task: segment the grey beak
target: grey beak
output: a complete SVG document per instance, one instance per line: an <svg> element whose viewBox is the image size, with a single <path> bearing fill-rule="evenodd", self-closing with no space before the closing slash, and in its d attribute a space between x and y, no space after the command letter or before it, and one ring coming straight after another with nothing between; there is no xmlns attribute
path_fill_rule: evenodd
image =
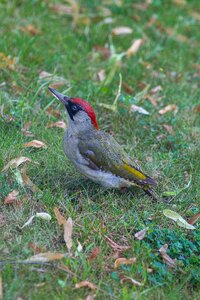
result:
<svg viewBox="0 0 200 300"><path fill-rule="evenodd" d="M67 104L67 102L72 98L65 96L64 95L49 87L48 88L53 95L65 105Z"/></svg>

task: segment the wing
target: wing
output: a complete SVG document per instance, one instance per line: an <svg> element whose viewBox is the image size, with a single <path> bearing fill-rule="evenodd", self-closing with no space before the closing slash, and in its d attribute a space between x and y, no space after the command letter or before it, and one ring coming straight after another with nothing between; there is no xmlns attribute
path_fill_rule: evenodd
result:
<svg viewBox="0 0 200 300"><path fill-rule="evenodd" d="M151 186L156 184L154 179L143 173L137 163L133 160L125 153L123 149L115 140L112 136L102 131L95 131L95 135L93 131L93 133L86 137L81 136L79 139L79 150L85 159L87 159L91 168L98 168L107 171L111 172L116 175L124 178L130 181L135 182L140 185Z"/></svg>

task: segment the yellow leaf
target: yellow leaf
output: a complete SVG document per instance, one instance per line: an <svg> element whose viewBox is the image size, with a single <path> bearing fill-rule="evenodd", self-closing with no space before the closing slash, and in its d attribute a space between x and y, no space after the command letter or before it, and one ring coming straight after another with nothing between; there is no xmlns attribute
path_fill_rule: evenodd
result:
<svg viewBox="0 0 200 300"><path fill-rule="evenodd" d="M77 289L83 287L87 287L91 289L97 289L97 286L92 283L88 281L82 281L78 283L75 285L76 290Z"/></svg>
<svg viewBox="0 0 200 300"><path fill-rule="evenodd" d="M51 261L58 260L62 259L65 255L63 253L55 252L47 252L43 253L40 253L33 256L25 260L24 262L47 262Z"/></svg>
<svg viewBox="0 0 200 300"><path fill-rule="evenodd" d="M142 45L143 45L144 41L143 39L138 39L134 41L133 42L131 46L126 52L127 57L129 57L133 55L138 52L138 51Z"/></svg>
<svg viewBox="0 0 200 300"><path fill-rule="evenodd" d="M11 58L10 54L9 56L7 56L2 52L0 52L0 69L8 69L12 71L15 69L16 62L16 58Z"/></svg>
<svg viewBox="0 0 200 300"><path fill-rule="evenodd" d="M158 113L162 115L167 113L168 112L174 111L176 114L178 112L178 108L177 105L173 104L170 104L168 105L162 109L161 110L160 109Z"/></svg>
<svg viewBox="0 0 200 300"><path fill-rule="evenodd" d="M128 258L130 259L124 258L118 258L116 259L114 264L114 268L117 268L121 265L131 265L136 262L136 258L135 257L133 258Z"/></svg>
<svg viewBox="0 0 200 300"><path fill-rule="evenodd" d="M46 149L47 147L47 146L44 142L37 140L33 140L29 142L24 144L23 147L25 148L32 147L37 148L41 148Z"/></svg>

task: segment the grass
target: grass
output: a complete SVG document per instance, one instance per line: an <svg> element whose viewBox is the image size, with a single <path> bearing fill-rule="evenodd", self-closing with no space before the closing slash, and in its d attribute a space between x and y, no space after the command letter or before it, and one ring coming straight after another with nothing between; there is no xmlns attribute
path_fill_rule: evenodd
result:
<svg viewBox="0 0 200 300"><path fill-rule="evenodd" d="M200 32L195 13L199 7L199 2L194 0L181 5L171 1L153 0L145 11L133 7L133 1L125 1L119 6L120 1L103 1L100 6L98 1L78 1L81 12L86 18L78 20L78 24L74 24L75 15L61 15L49 8L53 1L2 1L0 5L1 30L0 49L6 56L17 57L17 63L13 70L1 65L0 104L3 108L4 116L0 120L0 169L14 157L27 156L39 164L30 163L27 168L28 175L40 190L33 194L28 187L22 187L16 180L16 169L0 173L0 259L7 262L1 266L4 298L9 299L20 297L27 299L84 299L90 294L96 294L95 299L198 299L198 254L199 240L198 221L194 231L186 230L177 226L163 215L162 210L167 208L177 211L185 218L189 218L198 211L199 175L199 133L198 112L195 112L199 97L198 69L197 71ZM68 90L68 94L83 98L91 102L97 112L100 128L112 133L131 156L137 157L144 169L159 181L158 191L160 195L165 191L175 191L185 186L192 176L191 185L169 203L155 203L141 191L134 190L122 195L119 191L107 191L85 179L77 172L63 154L62 145L63 130L56 128L48 129L46 124L59 119L45 114L49 103L62 114L61 119L66 120L66 113L61 105L47 93L47 81L42 88L38 78L40 71L46 71L65 78L70 82L57 89L61 91ZM56 205L66 217L71 216L74 222L73 235L73 254L80 241L84 251L62 260L72 273L67 273L59 269L57 263L46 265L30 265L16 263L33 255L33 250L28 246L31 241L45 251L53 251L66 252L62 231L58 226L53 211ZM144 38L145 42L136 55L128 59L124 57L107 85L96 80L95 74L103 68L110 77L116 62L112 59L105 59L95 51L94 46L112 45L118 54L124 52L130 47L132 39ZM119 73L122 73L122 80L133 88L133 95L128 95L123 88L119 101L131 102L143 107L150 112L149 116L129 112L126 107L115 113L100 107L99 103L111 104L115 98L119 82ZM135 264L114 269L114 260L113 252L106 239L105 234L121 245L130 244L132 248L123 254L127 257L138 257ZM32 121L30 131L34 133L34 138L45 142L49 147L45 150L33 150L22 148L23 144L33 139L23 135L20 130L27 121ZM161 98L155 108L144 96L139 102L134 96L148 84L151 88L162 85ZM31 215L40 211L45 211L51 214L53 218L49 223L38 219L31 226L19 230ZM178 261L178 267L172 270L163 262L158 250L164 243L168 244L168 254ZM27 198L21 206L4 204L3 199L14 189L19 190L19 199ZM133 33L125 36L111 36L112 28L124 25L133 28ZM98 286L97 291L91 291L86 288L75 289L75 283L87 279ZM122 274L144 283L141 287L119 282ZM178 114L171 112L161 115L157 111L169 104L177 104ZM30 24L39 29L40 33L34 35L22 32L19 28ZM134 233L148 226L150 230L142 241L135 240ZM110 10L113 23L105 25L104 7ZM99 248L99 255L93 260L88 259L95 246ZM163 123L172 126L173 134L168 133L163 127ZM173 36L166 33L166 28L174 28ZM5 115L11 116L15 119L8 123ZM157 21L147 26L153 15ZM154 273L148 273L146 268L152 268ZM88 16L92 22L88 25L83 24L88 21Z"/></svg>

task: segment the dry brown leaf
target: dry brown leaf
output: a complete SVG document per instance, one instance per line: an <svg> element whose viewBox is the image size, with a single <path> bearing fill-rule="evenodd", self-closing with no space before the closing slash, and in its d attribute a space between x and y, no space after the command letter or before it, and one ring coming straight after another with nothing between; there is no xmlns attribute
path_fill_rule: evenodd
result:
<svg viewBox="0 0 200 300"><path fill-rule="evenodd" d="M64 229L64 239L69 252L71 251L72 245L72 235L73 223L71 218L70 216L64 224L63 223Z"/></svg>
<svg viewBox="0 0 200 300"><path fill-rule="evenodd" d="M105 234L105 237L107 240L109 244L115 251L119 251L122 252L127 250L130 249L130 246L125 246L119 245L107 236Z"/></svg>
<svg viewBox="0 0 200 300"><path fill-rule="evenodd" d="M22 129L21 130L24 135L27 136L31 137L35 135L31 132L29 130L32 122L30 120L29 122L25 123Z"/></svg>
<svg viewBox="0 0 200 300"><path fill-rule="evenodd" d="M91 260L95 259L98 255L99 253L99 248L97 247L95 248L94 248L89 258Z"/></svg>
<svg viewBox="0 0 200 300"><path fill-rule="evenodd" d="M2 170L2 171L6 171L10 168L16 168L22 164L22 163L27 162L31 162L32 160L26 157L21 157L13 159L7 164L6 165Z"/></svg>
<svg viewBox="0 0 200 300"><path fill-rule="evenodd" d="M47 145L43 142L38 140L33 140L29 142L24 144L23 147L26 148L31 147L36 148L40 148L47 149Z"/></svg>
<svg viewBox="0 0 200 300"><path fill-rule="evenodd" d="M133 284L134 285L138 286L142 286L143 284L136 280L132 278L127 276L123 276L123 278L121 280L122 285L124 282L128 282Z"/></svg>
<svg viewBox="0 0 200 300"><path fill-rule="evenodd" d="M193 11L190 13L192 17L199 21L200 21L200 14L198 12L194 11Z"/></svg>
<svg viewBox="0 0 200 300"><path fill-rule="evenodd" d="M63 225L66 221L65 217L62 216L58 208L56 206L54 209L54 213L56 217L57 221L59 225L59 226Z"/></svg>
<svg viewBox="0 0 200 300"><path fill-rule="evenodd" d="M160 253L163 259L163 260L169 267L174 268L176 267L176 262L171 258L169 256L166 252L168 247L168 245L166 244L162 246L159 250Z"/></svg>
<svg viewBox="0 0 200 300"><path fill-rule="evenodd" d="M17 197L19 193L19 191L15 190L14 190L11 192L6 196L4 200L4 204L12 204L18 202L18 201Z"/></svg>
<svg viewBox="0 0 200 300"><path fill-rule="evenodd" d="M133 6L134 8L142 11L146 11L148 8L149 4L146 2L147 3L144 2L142 3L137 3L133 4Z"/></svg>
<svg viewBox="0 0 200 300"><path fill-rule="evenodd" d="M3 285L1 273L0 275L0 299L3 299Z"/></svg>
<svg viewBox="0 0 200 300"><path fill-rule="evenodd" d="M97 74L97 80L101 82L105 80L106 76L105 70L103 69L101 69Z"/></svg>
<svg viewBox="0 0 200 300"><path fill-rule="evenodd" d="M24 27L20 26L19 29L22 33L23 32L33 35L33 36L39 34L40 32L40 30L34 26L30 24Z"/></svg>
<svg viewBox="0 0 200 300"><path fill-rule="evenodd" d="M43 253L40 253L35 255L31 257L24 261L27 262L47 262L51 261L58 260L62 259L65 255L65 254L57 252L47 252Z"/></svg>
<svg viewBox="0 0 200 300"><path fill-rule="evenodd" d="M146 228L138 232L134 235L138 240L142 240L145 236L147 231L148 231L149 227L146 227Z"/></svg>
<svg viewBox="0 0 200 300"><path fill-rule="evenodd" d="M125 92L131 95L133 94L134 90L134 89L125 82L124 83L123 81L122 86Z"/></svg>
<svg viewBox="0 0 200 300"><path fill-rule="evenodd" d="M22 169L22 174L23 184L24 186L28 186L31 190L31 191L35 193L35 191L36 193L38 189L37 187L31 180L27 175L26 171L27 171L25 167Z"/></svg>
<svg viewBox="0 0 200 300"><path fill-rule="evenodd" d="M65 85L69 85L69 82L64 78L60 76L55 75L57 74L52 74L48 72L44 71L41 71L39 74L38 82L39 84L48 83L51 85L51 84L55 85L58 81L59 86L60 85L62 81L63 86L65 83ZM47 90L48 94L50 92L45 88Z"/></svg>
<svg viewBox="0 0 200 300"><path fill-rule="evenodd" d="M137 40L133 41L132 45L130 47L126 52L127 57L129 57L133 55L138 52L138 51L142 45L143 45L144 41L143 39L135 39Z"/></svg>
<svg viewBox="0 0 200 300"><path fill-rule="evenodd" d="M72 7L67 5L61 4L50 4L49 6L51 9L52 10L57 13L61 15L71 15L72 13Z"/></svg>
<svg viewBox="0 0 200 300"><path fill-rule="evenodd" d="M91 294L87 296L85 300L93 300L94 299L93 294L92 296Z"/></svg>
<svg viewBox="0 0 200 300"><path fill-rule="evenodd" d="M64 84L64 82L63 81L60 81L56 82L49 84L49 87L55 89L57 89L63 86ZM50 91L48 90L49 95L50 93Z"/></svg>
<svg viewBox="0 0 200 300"><path fill-rule="evenodd" d="M53 122L48 124L48 126L46 127L50 128L54 128L55 127L65 129L67 128L67 126L65 122L61 120L62 121L58 121L54 123Z"/></svg>
<svg viewBox="0 0 200 300"><path fill-rule="evenodd" d="M12 71L15 69L16 62L16 58L11 58L11 56L10 55L6 56L3 52L0 52L0 69L8 69Z"/></svg>
<svg viewBox="0 0 200 300"><path fill-rule="evenodd" d="M179 6L183 6L187 4L186 0L172 0L173 3Z"/></svg>
<svg viewBox="0 0 200 300"><path fill-rule="evenodd" d="M122 26L121 27L117 27L113 29L112 28L112 33L114 36L123 35L131 34L133 31L130 27Z"/></svg>
<svg viewBox="0 0 200 300"><path fill-rule="evenodd" d="M161 91L163 90L161 86L159 85L155 87L150 90L150 94L156 94Z"/></svg>
<svg viewBox="0 0 200 300"><path fill-rule="evenodd" d="M111 56L111 52L110 49L105 47L96 45L97 46L93 46L95 47L93 48L95 52L97 52L101 54L105 59L109 58Z"/></svg>
<svg viewBox="0 0 200 300"><path fill-rule="evenodd" d="M200 105L198 105L193 108L193 112L198 113L200 113Z"/></svg>
<svg viewBox="0 0 200 300"><path fill-rule="evenodd" d="M198 220L200 217L200 212L199 212L197 213L193 216L193 217L189 219L188 223L192 225L197 221L198 221Z"/></svg>
<svg viewBox="0 0 200 300"><path fill-rule="evenodd" d="M189 40L188 37L185 36L181 34L177 34L175 30L172 28L165 28L166 33L171 37L178 41L179 42L188 43Z"/></svg>
<svg viewBox="0 0 200 300"><path fill-rule="evenodd" d="M147 98L153 106L157 106L158 104L157 105L157 100L154 96L148 95L147 94Z"/></svg>
<svg viewBox="0 0 200 300"><path fill-rule="evenodd" d="M162 125L164 129L168 132L169 132L169 134L173 135L174 131L173 133L173 127L172 126L167 124L164 124Z"/></svg>
<svg viewBox="0 0 200 300"><path fill-rule="evenodd" d="M130 259L125 258L121 257L123 258L118 258L116 259L114 264L114 268L117 268L121 265L131 265L136 262L136 258L135 257L133 258L128 258Z"/></svg>
<svg viewBox="0 0 200 300"><path fill-rule="evenodd" d="M158 113L162 115L168 112L174 111L176 114L178 111L178 106L174 104L170 104L168 105L162 109L161 110L160 109Z"/></svg>
<svg viewBox="0 0 200 300"><path fill-rule="evenodd" d="M54 117L60 118L61 116L61 112L57 110L50 106L46 111L47 114Z"/></svg>
<svg viewBox="0 0 200 300"><path fill-rule="evenodd" d="M28 248L32 249L34 252L34 254L38 254L43 252L43 249L35 244L36 243L31 242L28 244Z"/></svg>
<svg viewBox="0 0 200 300"><path fill-rule="evenodd" d="M92 283L88 281L82 281L78 283L75 285L76 290L77 289L83 287L87 287L91 289L97 289L97 286Z"/></svg>

